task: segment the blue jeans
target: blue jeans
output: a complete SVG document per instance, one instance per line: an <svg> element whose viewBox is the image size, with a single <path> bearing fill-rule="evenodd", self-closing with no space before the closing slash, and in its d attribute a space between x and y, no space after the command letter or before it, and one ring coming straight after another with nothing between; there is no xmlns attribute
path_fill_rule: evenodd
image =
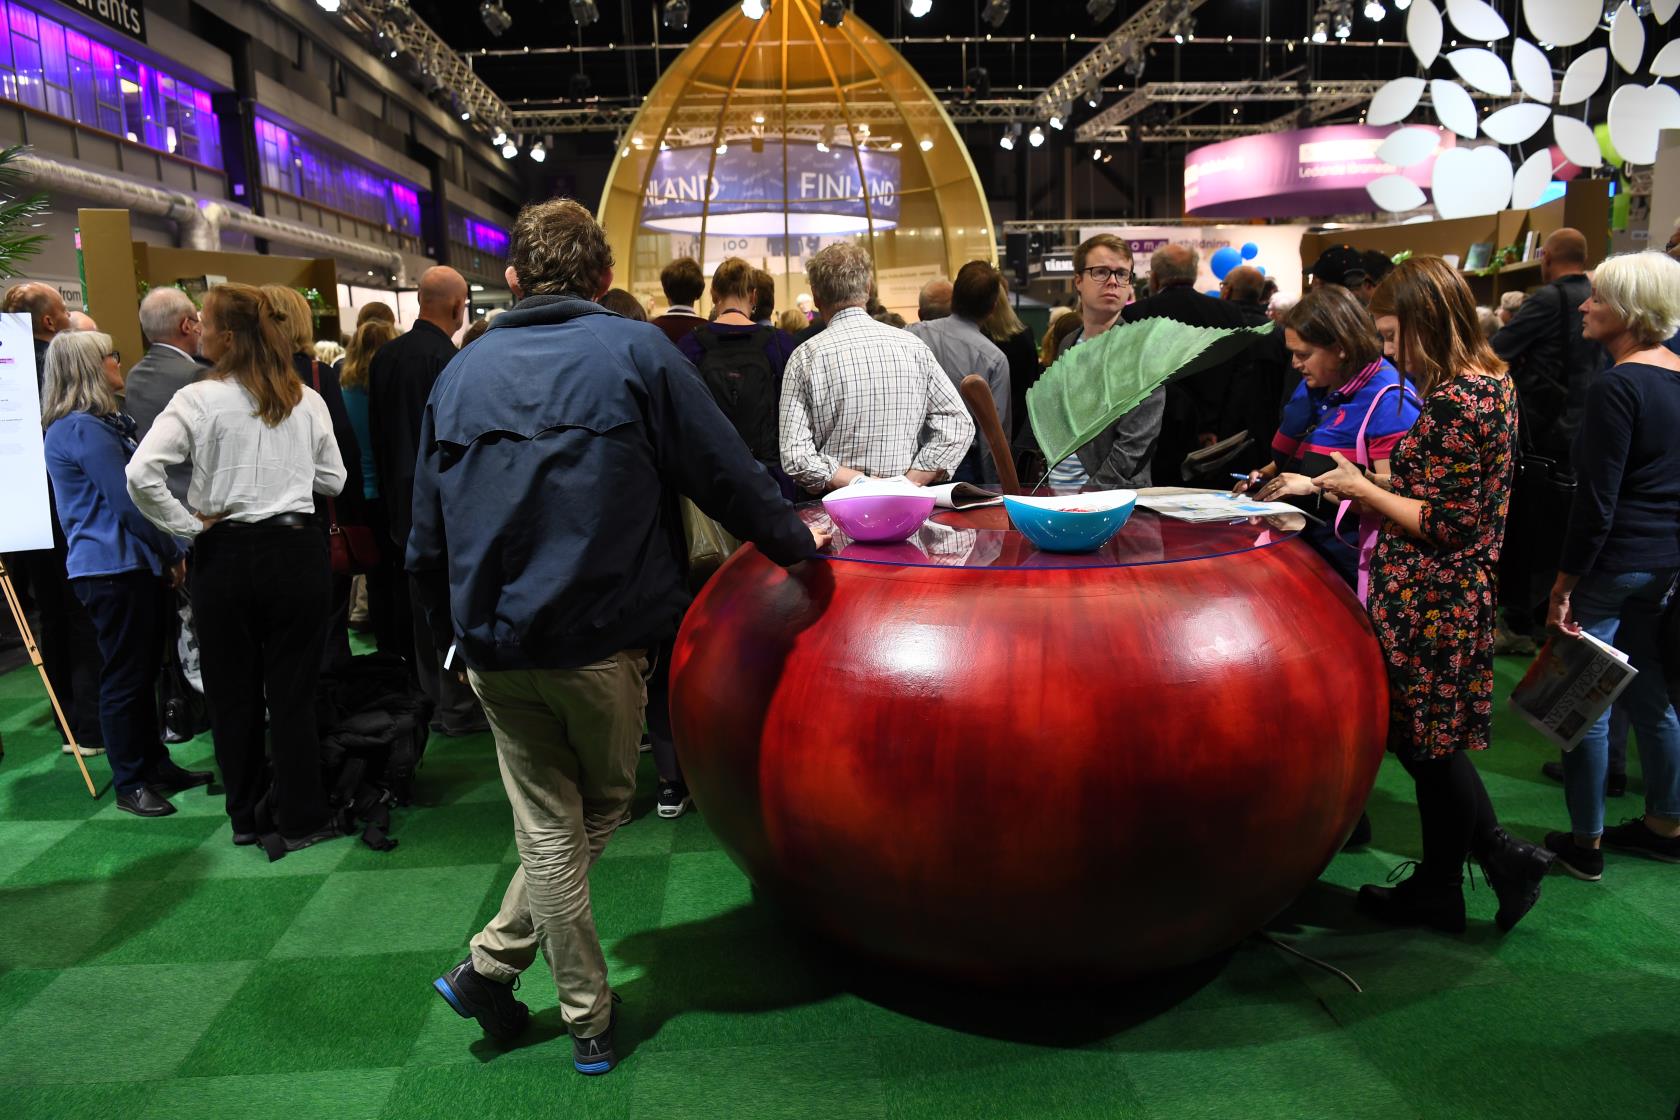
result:
<svg viewBox="0 0 1680 1120"><path fill-rule="evenodd" d="M1617 699L1634 728L1645 784L1647 813L1680 820L1680 723L1667 693L1658 646L1659 618L1673 593L1679 568L1640 572L1591 572L1581 579L1572 596L1575 619L1585 631L1626 653L1638 674ZM1580 837L1596 837L1604 830L1604 787L1608 762L1611 713L1605 712L1574 750L1564 755L1565 794L1573 832Z"/></svg>

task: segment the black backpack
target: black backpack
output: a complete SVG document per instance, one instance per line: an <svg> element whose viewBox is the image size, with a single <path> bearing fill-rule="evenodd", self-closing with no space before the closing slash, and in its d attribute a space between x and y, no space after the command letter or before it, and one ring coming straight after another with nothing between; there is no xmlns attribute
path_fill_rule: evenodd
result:
<svg viewBox="0 0 1680 1120"><path fill-rule="evenodd" d="M767 351L776 334L773 328L763 326L752 332L732 332L725 334L703 327L694 332L703 354L696 366L715 401L759 461L779 461L779 413L780 379Z"/></svg>

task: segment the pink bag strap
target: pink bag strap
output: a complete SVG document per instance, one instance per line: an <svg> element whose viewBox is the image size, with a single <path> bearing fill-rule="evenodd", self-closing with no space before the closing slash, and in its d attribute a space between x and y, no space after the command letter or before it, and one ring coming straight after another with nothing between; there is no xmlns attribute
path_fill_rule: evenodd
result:
<svg viewBox="0 0 1680 1120"><path fill-rule="evenodd" d="M1360 515L1357 536L1358 564L1357 595L1362 604L1367 601L1369 588L1369 564L1380 533L1382 519L1362 511ZM1388 392L1398 390L1413 399L1414 404L1418 404L1416 396L1402 381L1381 388L1369 406L1356 435L1355 463L1365 469L1370 469L1371 465L1367 440L1367 429L1378 404ZM1342 520L1352 505L1351 501L1342 501L1339 506L1333 525L1333 534L1340 542Z"/></svg>

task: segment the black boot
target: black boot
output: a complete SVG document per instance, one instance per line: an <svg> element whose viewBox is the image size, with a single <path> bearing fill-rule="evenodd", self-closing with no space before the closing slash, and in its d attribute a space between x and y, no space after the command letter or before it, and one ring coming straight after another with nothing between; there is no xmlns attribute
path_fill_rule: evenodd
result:
<svg viewBox="0 0 1680 1120"><path fill-rule="evenodd" d="M1551 852L1525 841L1512 837L1503 828L1495 828L1486 852L1477 859L1498 900L1496 925L1503 932L1509 932L1532 907L1539 897L1542 883L1555 856Z"/></svg>
<svg viewBox="0 0 1680 1120"><path fill-rule="evenodd" d="M1465 909L1461 884L1424 876L1422 864L1410 862L1399 865L1389 877L1391 882L1409 866L1414 872L1391 888L1368 883L1361 887L1358 898L1360 909L1382 921L1395 925L1424 925L1442 932L1460 934L1466 930Z"/></svg>

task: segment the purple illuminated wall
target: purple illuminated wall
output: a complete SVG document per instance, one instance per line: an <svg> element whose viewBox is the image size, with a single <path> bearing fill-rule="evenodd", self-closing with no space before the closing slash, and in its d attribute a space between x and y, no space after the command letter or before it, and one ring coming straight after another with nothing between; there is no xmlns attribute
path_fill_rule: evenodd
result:
<svg viewBox="0 0 1680 1120"><path fill-rule="evenodd" d="M1371 181L1386 175L1401 173L1428 192L1435 156L1403 169L1379 161L1374 153L1393 128L1356 125L1336 125L1287 132L1252 135L1192 150L1185 157L1185 212L1192 215L1230 217L1298 217L1367 212L1375 208L1364 187ZM1438 151L1454 147L1454 134L1442 130Z"/></svg>
<svg viewBox="0 0 1680 1120"><path fill-rule="evenodd" d="M258 117L254 123L263 185L324 206L330 207L402 234L418 237L421 231L419 195L416 188L387 177L366 166L333 153L324 146L297 134L266 118Z"/></svg>
<svg viewBox="0 0 1680 1120"><path fill-rule="evenodd" d="M210 94L165 72L159 71L12 0L0 0L0 96L164 152L171 153L220 170L222 166L218 121L211 107Z"/></svg>
<svg viewBox="0 0 1680 1120"><path fill-rule="evenodd" d="M481 220L456 207L451 206L448 213L449 233L451 240L468 246L493 257L498 261L505 260L509 243L509 233L499 227Z"/></svg>

